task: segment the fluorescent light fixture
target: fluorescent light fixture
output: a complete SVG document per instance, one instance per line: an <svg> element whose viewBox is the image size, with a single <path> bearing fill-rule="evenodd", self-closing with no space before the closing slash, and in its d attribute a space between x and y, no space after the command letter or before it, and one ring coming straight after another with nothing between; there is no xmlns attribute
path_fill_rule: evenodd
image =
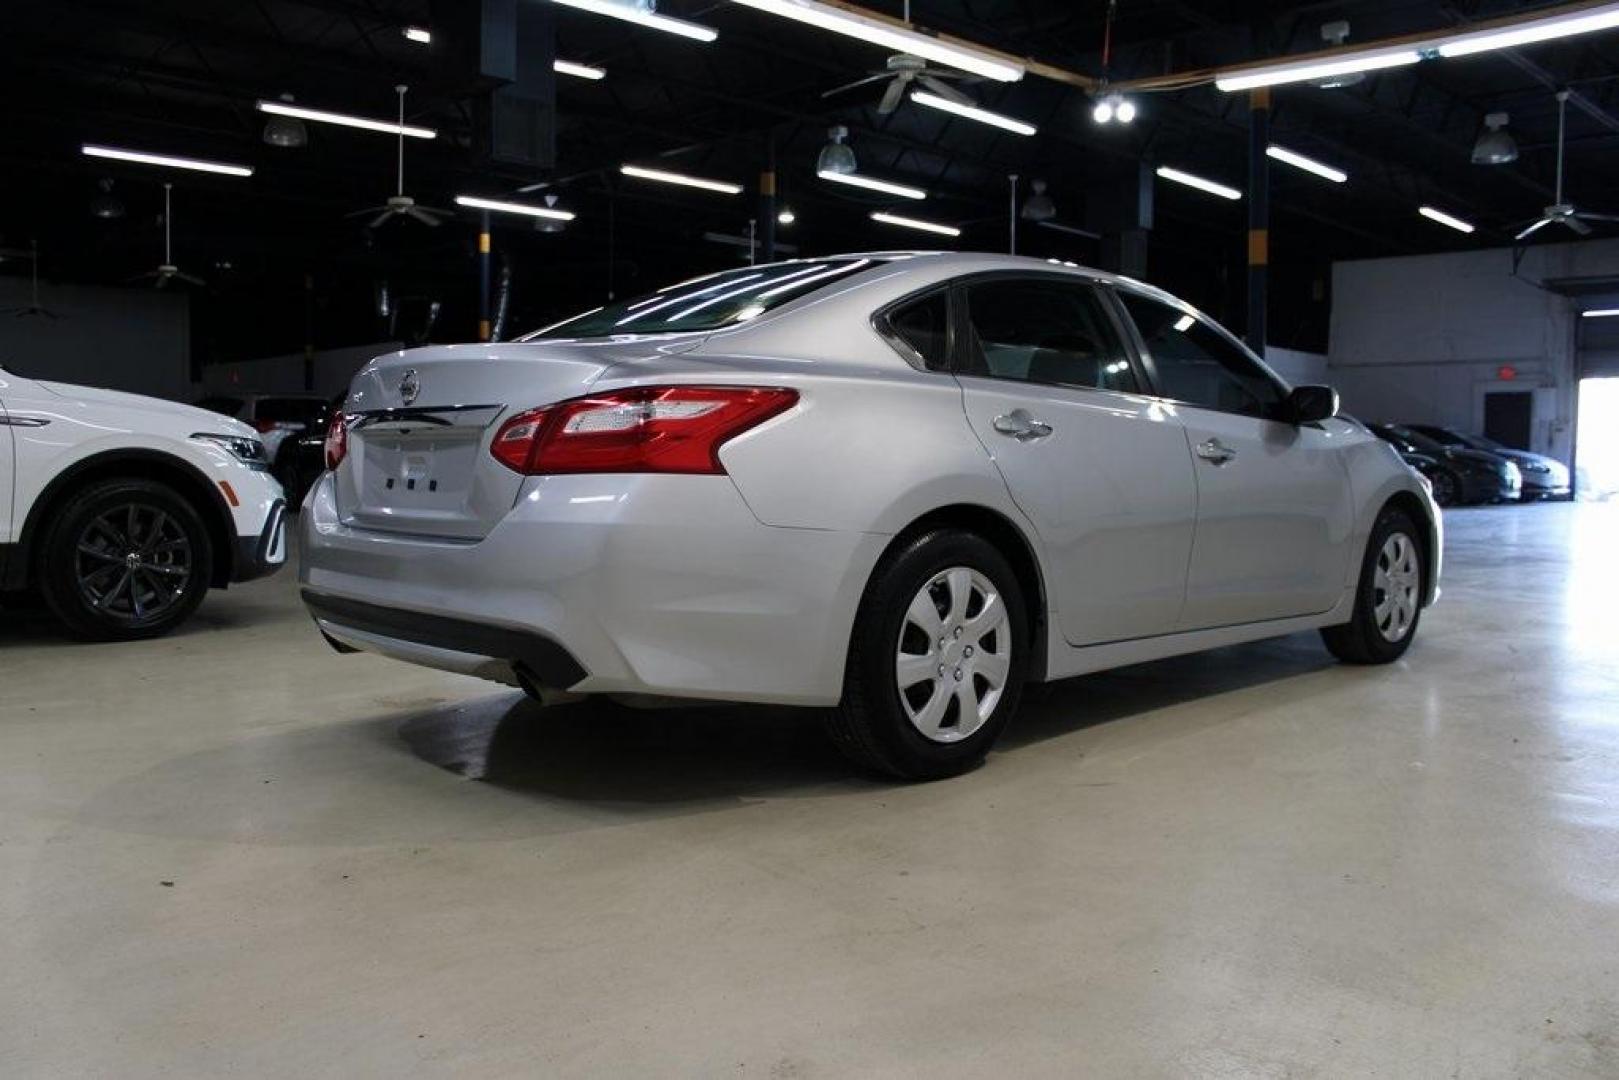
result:
<svg viewBox="0 0 1619 1080"><path fill-rule="evenodd" d="M87 156L242 177L253 176L254 168L248 166L146 152L87 143L82 145L82 153Z"/></svg>
<svg viewBox="0 0 1619 1080"><path fill-rule="evenodd" d="M1604 309L1592 309L1581 312L1583 318L1592 318L1619 317L1619 308L1606 308Z"/></svg>
<svg viewBox="0 0 1619 1080"><path fill-rule="evenodd" d="M1525 19L1516 25L1458 34L1439 44L1438 51L1442 57L1456 57L1518 46L1619 27L1619 4L1601 4L1590 10Z"/></svg>
<svg viewBox="0 0 1619 1080"><path fill-rule="evenodd" d="M1230 200L1237 200L1242 197L1240 191L1223 184L1168 166L1161 166L1156 169L1156 176Z"/></svg>
<svg viewBox="0 0 1619 1080"><path fill-rule="evenodd" d="M638 6L631 0L553 0L554 3L590 13L619 19L703 42L712 42L718 37L717 31L709 27L662 15Z"/></svg>
<svg viewBox="0 0 1619 1080"><path fill-rule="evenodd" d="M870 214L871 219L882 223L954 237L959 237L962 231L956 227L879 211L875 211Z"/></svg>
<svg viewBox="0 0 1619 1080"><path fill-rule="evenodd" d="M402 31L404 37L413 42L426 45L431 43L432 37L430 30L421 27L407 26Z"/></svg>
<svg viewBox="0 0 1619 1080"><path fill-rule="evenodd" d="M1463 233L1471 233L1475 231L1474 225L1430 206L1421 206L1418 212L1425 217Z"/></svg>
<svg viewBox="0 0 1619 1080"><path fill-rule="evenodd" d="M732 0L738 4L794 20L903 53L919 56L945 66L1004 82L1016 82L1024 76L1024 66L1009 58L965 45L957 45L894 23L814 0Z"/></svg>
<svg viewBox="0 0 1619 1080"><path fill-rule="evenodd" d="M1278 160L1336 183L1345 183L1348 177L1346 173L1298 153L1274 144L1267 146L1267 155L1272 158Z"/></svg>
<svg viewBox="0 0 1619 1080"><path fill-rule="evenodd" d="M1173 329L1177 332L1182 333L1186 332L1194 324L1195 320L1193 316L1184 314L1173 324Z"/></svg>
<svg viewBox="0 0 1619 1080"><path fill-rule="evenodd" d="M696 177L668 171L626 164L621 166L621 173L626 176L684 186L688 186L729 195L742 194L743 186L733 183Z"/></svg>
<svg viewBox="0 0 1619 1080"><path fill-rule="evenodd" d="M910 100L924 106L947 112L1025 136L1035 135L1037 129L1034 125L982 108L957 102L948 98L924 91L911 91Z"/></svg>
<svg viewBox="0 0 1619 1080"><path fill-rule="evenodd" d="M916 200L926 199L926 194L924 190L855 173L841 173L822 170L817 173L819 178L833 182L867 189Z"/></svg>
<svg viewBox="0 0 1619 1080"><path fill-rule="evenodd" d="M456 204L468 208L477 209L565 221L572 221L577 216L572 212L552 208L465 195L458 195L453 199Z"/></svg>
<svg viewBox="0 0 1619 1080"><path fill-rule="evenodd" d="M1239 69L1216 75L1215 84L1221 91L1232 92L1288 83L1319 80L1347 74L1383 69L1417 63L1422 54L1410 46L1394 49L1374 50L1333 60L1318 59L1291 63L1283 62L1250 69Z"/></svg>
<svg viewBox="0 0 1619 1080"><path fill-rule="evenodd" d="M553 61L553 71L557 73L590 80L600 80L607 74L604 69L565 60L558 59Z"/></svg>
<svg viewBox="0 0 1619 1080"><path fill-rule="evenodd" d="M305 107L278 101L259 100L255 106L261 112L383 133L431 140L436 137L436 130L384 120L379 120Z"/></svg>

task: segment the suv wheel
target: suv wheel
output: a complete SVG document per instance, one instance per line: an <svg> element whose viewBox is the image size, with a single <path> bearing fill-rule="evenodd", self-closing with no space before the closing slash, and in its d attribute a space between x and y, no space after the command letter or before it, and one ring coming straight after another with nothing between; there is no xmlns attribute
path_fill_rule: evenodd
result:
<svg viewBox="0 0 1619 1080"><path fill-rule="evenodd" d="M125 640L157 636L172 630L198 607L211 581L213 552L206 527L193 506L168 486L146 480L118 479L97 482L72 495L48 524L41 537L40 590L53 613L75 636L103 640Z"/></svg>
<svg viewBox="0 0 1619 1080"><path fill-rule="evenodd" d="M863 600L851 640L842 702L828 720L833 741L859 765L909 779L931 779L956 775L978 765L1018 707L1029 649L1024 601L1014 572L997 549L979 536L956 530L938 530L917 538L880 564Z"/></svg>

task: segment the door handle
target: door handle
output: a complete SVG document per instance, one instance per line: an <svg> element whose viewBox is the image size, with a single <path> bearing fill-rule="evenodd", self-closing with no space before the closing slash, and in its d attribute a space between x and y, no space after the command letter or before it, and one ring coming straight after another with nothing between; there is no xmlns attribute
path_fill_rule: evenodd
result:
<svg viewBox="0 0 1619 1080"><path fill-rule="evenodd" d="M1196 446L1195 452L1197 456L1212 463L1217 466L1223 465L1235 458L1236 451L1226 446L1217 439L1212 438Z"/></svg>
<svg viewBox="0 0 1619 1080"><path fill-rule="evenodd" d="M1019 408L1008 413L995 417L992 423L993 428L998 432L1020 441L1029 441L1049 436L1053 429L1050 425L1032 417L1026 410Z"/></svg>

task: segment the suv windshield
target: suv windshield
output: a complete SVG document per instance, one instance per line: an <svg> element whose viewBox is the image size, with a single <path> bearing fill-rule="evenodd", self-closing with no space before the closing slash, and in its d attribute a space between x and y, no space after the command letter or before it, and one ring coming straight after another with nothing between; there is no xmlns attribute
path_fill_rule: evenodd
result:
<svg viewBox="0 0 1619 1080"><path fill-rule="evenodd" d="M780 305L837 283L883 260L877 257L842 257L816 260L802 260L741 268L694 278L641 297L609 304L525 335L516 340L591 338L713 330L749 321Z"/></svg>

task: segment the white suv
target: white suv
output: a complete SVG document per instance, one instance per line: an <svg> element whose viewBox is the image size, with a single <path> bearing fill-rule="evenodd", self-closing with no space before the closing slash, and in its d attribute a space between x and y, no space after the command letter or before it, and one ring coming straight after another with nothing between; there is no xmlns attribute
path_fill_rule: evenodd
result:
<svg viewBox="0 0 1619 1080"><path fill-rule="evenodd" d="M0 369L0 592L36 588L65 627L78 636L103 639L149 638L171 630L195 611L207 589L266 575L286 561L283 490L267 469L262 444L248 425L200 409L137 395L26 379Z"/></svg>

